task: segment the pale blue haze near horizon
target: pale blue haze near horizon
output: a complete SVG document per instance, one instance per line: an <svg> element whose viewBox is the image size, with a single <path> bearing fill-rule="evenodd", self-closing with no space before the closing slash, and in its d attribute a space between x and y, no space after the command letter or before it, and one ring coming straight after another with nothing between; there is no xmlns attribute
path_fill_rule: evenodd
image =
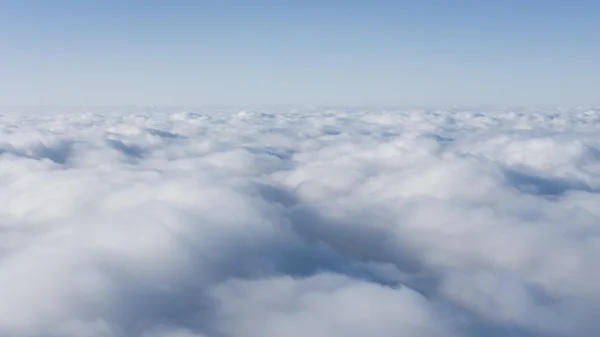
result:
<svg viewBox="0 0 600 337"><path fill-rule="evenodd" d="M9 0L0 2L0 105L121 105L288 104L433 106L448 105L598 105L600 99L600 1L352 1L233 1L144 1Z"/></svg>

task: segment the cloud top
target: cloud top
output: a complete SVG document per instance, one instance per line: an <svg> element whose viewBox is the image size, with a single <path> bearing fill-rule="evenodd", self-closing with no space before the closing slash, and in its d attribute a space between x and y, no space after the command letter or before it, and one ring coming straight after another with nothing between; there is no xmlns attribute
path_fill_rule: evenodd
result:
<svg viewBox="0 0 600 337"><path fill-rule="evenodd" d="M600 111L589 108L500 111L459 110L275 109L262 110L198 109L187 111L125 108L112 111L107 109L23 112L0 112L0 334L14 336L154 337L323 336L596 336L600 331L600 261L600 212L597 206L600 201Z"/></svg>

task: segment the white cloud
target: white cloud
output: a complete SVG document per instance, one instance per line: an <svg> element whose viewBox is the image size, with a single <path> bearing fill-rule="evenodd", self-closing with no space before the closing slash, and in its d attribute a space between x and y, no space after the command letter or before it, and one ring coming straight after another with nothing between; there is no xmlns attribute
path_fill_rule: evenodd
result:
<svg viewBox="0 0 600 337"><path fill-rule="evenodd" d="M304 109L233 110L200 109L189 112L126 108L111 110L8 112L0 113L0 336L142 336L146 337L322 336L596 336L600 330L596 317L600 314L600 210L600 151L598 111L585 108L545 111L391 110L387 111Z"/></svg>
<svg viewBox="0 0 600 337"><path fill-rule="evenodd" d="M420 336L453 336L454 333L444 317L436 312L435 305L429 302L419 294L405 287L394 289L376 284L336 275L321 274L305 279L294 279L285 277L248 281L228 281L215 288L214 295L218 304L217 317L219 324L219 331L227 335L244 336L357 336L388 336L397 335Z"/></svg>

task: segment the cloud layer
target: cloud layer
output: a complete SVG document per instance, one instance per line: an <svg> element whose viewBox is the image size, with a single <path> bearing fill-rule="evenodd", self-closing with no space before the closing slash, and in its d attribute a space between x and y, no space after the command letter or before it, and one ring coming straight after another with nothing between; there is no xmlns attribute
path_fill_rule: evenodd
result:
<svg viewBox="0 0 600 337"><path fill-rule="evenodd" d="M187 111L151 108L91 109L0 112L0 336L146 337L447 336L597 336L600 331L600 165L600 110L589 108L501 111L449 110L287 109L198 109Z"/></svg>

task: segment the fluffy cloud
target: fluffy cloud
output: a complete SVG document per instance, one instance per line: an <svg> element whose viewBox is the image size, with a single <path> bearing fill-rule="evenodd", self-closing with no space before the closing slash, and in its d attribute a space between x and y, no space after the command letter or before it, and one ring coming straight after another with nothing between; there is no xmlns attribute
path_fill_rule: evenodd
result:
<svg viewBox="0 0 600 337"><path fill-rule="evenodd" d="M600 140L600 111L594 109L493 111L449 110L329 110L323 109L265 110L199 109L192 111L123 108L117 109L0 112L0 334L14 336L141 336L145 337L330 336L596 336L600 331L600 226Z"/></svg>
<svg viewBox="0 0 600 337"><path fill-rule="evenodd" d="M337 275L321 274L304 279L295 279L287 277L245 281L228 281L218 286L213 292L218 304L217 315L221 330L225 335L266 336L362 336L390 336L394 335L423 336L454 336L453 332L447 318L440 314L435 306L418 293L406 287L396 289Z"/></svg>

